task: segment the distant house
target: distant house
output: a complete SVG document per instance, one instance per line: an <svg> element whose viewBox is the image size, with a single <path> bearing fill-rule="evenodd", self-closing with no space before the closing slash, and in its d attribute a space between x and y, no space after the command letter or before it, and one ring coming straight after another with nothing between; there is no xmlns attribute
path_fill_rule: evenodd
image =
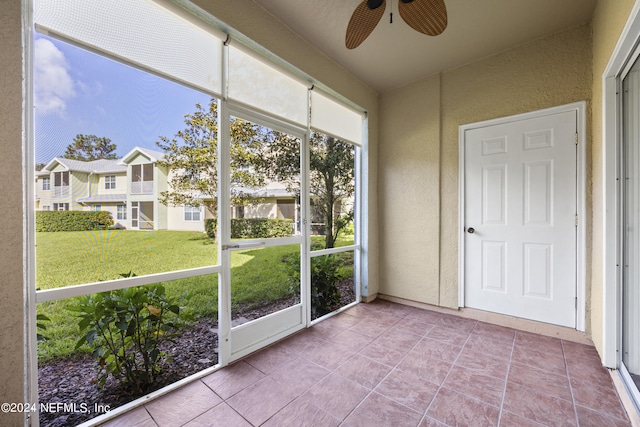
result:
<svg viewBox="0 0 640 427"><path fill-rule="evenodd" d="M111 212L114 219L117 223L127 220L127 167L121 164L119 160L109 160L81 161L55 157L42 170L36 173L36 210L106 210Z"/></svg>
<svg viewBox="0 0 640 427"><path fill-rule="evenodd" d="M136 146L121 159L109 160L81 161L57 157L53 159L40 171L36 172L36 210L105 210L111 213L116 227L137 230L171 230L204 231L204 220L213 216L206 208L190 206L168 206L160 202L160 194L169 189L168 179L171 171L157 163L164 158L164 153ZM259 199L259 203L232 207L232 218L288 218L297 223L298 213L296 197L280 183L272 182L262 189L245 191L250 197Z"/></svg>

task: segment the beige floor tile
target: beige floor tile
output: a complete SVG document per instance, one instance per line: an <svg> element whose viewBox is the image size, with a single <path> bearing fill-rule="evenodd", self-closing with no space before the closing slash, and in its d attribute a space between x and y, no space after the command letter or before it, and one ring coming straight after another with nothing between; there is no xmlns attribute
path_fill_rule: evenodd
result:
<svg viewBox="0 0 640 427"><path fill-rule="evenodd" d="M544 393L555 396L562 399L572 401L572 396L569 381L567 376L548 372L529 367L525 365L513 362L509 372L508 381L527 387L531 388Z"/></svg>
<svg viewBox="0 0 640 427"><path fill-rule="evenodd" d="M255 384L243 390L227 400L227 403L237 412L252 424L257 426L265 422L292 401L297 396L285 386L278 383L268 376Z"/></svg>
<svg viewBox="0 0 640 427"><path fill-rule="evenodd" d="M575 426L577 422L574 408L571 402L549 395L512 383L508 383L503 406L503 409L515 415L549 426Z"/></svg>
<svg viewBox="0 0 640 427"><path fill-rule="evenodd" d="M144 407L140 407L124 414L101 425L105 427L155 427L158 425L153 420L150 415Z"/></svg>
<svg viewBox="0 0 640 427"><path fill-rule="evenodd" d="M289 427L293 426L300 427L334 427L339 425L340 421L335 418L328 413L308 402L302 399L297 399L289 404L266 422L263 427Z"/></svg>
<svg viewBox="0 0 640 427"><path fill-rule="evenodd" d="M189 421L197 417L222 402L222 399L201 381L195 381L172 392L145 405L145 407L156 423L161 427L172 427L184 424Z"/></svg>
<svg viewBox="0 0 640 427"><path fill-rule="evenodd" d="M391 372L392 368L386 365L379 363L360 355L356 354L335 370L338 374L370 389L374 388Z"/></svg>
<svg viewBox="0 0 640 427"><path fill-rule="evenodd" d="M411 408L421 413L426 411L438 390L438 386L422 379L412 374L404 372L398 369L394 369L375 389L376 392L401 404Z"/></svg>
<svg viewBox="0 0 640 427"><path fill-rule="evenodd" d="M472 369L482 374L493 376L500 379L506 379L510 367L509 359L495 357L485 353L476 352L465 347L456 360L456 365L466 367L464 368Z"/></svg>
<svg viewBox="0 0 640 427"><path fill-rule="evenodd" d="M301 395L332 372L321 366L302 358L298 357L274 372L269 376L275 381L287 387L293 393L297 396Z"/></svg>
<svg viewBox="0 0 640 427"><path fill-rule="evenodd" d="M229 406L225 402L213 408L186 424L185 427L251 427L251 424Z"/></svg>
<svg viewBox="0 0 640 427"><path fill-rule="evenodd" d="M446 379L442 385L450 389L476 398L486 403L499 407L501 406L505 388L505 381L492 376L481 374L476 371L458 366L454 366L449 373Z"/></svg>
<svg viewBox="0 0 640 427"><path fill-rule="evenodd" d="M362 427L368 427L372 426L381 427L414 427L419 423L422 417L422 413L413 410L374 392L369 395L365 399L347 418L344 423L345 426Z"/></svg>
<svg viewBox="0 0 640 427"><path fill-rule="evenodd" d="M435 398L427 413L427 415L450 426L492 427L497 426L499 415L499 408L488 404L467 396L445 388L441 388Z"/></svg>
<svg viewBox="0 0 640 427"><path fill-rule="evenodd" d="M215 372L201 380L222 398L227 399L245 388L254 384L266 376L266 375L244 361L240 361Z"/></svg>
<svg viewBox="0 0 640 427"><path fill-rule="evenodd" d="M324 379L309 390L302 398L306 401L322 409L341 421L366 397L369 392L367 388L356 383L339 375L334 373Z"/></svg>

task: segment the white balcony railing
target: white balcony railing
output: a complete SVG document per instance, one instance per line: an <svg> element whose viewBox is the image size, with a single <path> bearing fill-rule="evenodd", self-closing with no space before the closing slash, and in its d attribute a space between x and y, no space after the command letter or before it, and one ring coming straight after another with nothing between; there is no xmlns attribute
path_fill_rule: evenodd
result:
<svg viewBox="0 0 640 427"><path fill-rule="evenodd" d="M69 196L69 186L54 186L53 189L53 197L60 198L65 198Z"/></svg>
<svg viewBox="0 0 640 427"><path fill-rule="evenodd" d="M131 193L134 194L152 194L153 192L153 181L134 181L132 182L131 183Z"/></svg>

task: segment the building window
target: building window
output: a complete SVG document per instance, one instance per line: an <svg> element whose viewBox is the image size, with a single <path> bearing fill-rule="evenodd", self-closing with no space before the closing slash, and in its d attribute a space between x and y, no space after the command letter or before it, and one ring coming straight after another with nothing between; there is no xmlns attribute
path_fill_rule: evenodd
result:
<svg viewBox="0 0 640 427"><path fill-rule="evenodd" d="M122 204L123 205L117 205L117 220L126 220L127 218L126 209L126 205Z"/></svg>
<svg viewBox="0 0 640 427"><path fill-rule="evenodd" d="M232 208L232 218L237 218L241 219L245 217L244 210L244 205L238 205Z"/></svg>
<svg viewBox="0 0 640 427"><path fill-rule="evenodd" d="M105 178L105 189L109 190L110 189L116 189L116 176L114 175L106 175Z"/></svg>
<svg viewBox="0 0 640 427"><path fill-rule="evenodd" d="M56 211L68 211L69 209L69 203L54 203L53 206L53 210Z"/></svg>
<svg viewBox="0 0 640 427"><path fill-rule="evenodd" d="M97 204L93 206L93 210L96 211L100 211L102 210L102 206L99 204Z"/></svg>
<svg viewBox="0 0 640 427"><path fill-rule="evenodd" d="M67 171L63 172L58 172L54 173L54 177L55 185L56 187L67 186L69 185L69 173L70 172Z"/></svg>
<svg viewBox="0 0 640 427"><path fill-rule="evenodd" d="M43 205L42 208L42 210L46 211L50 211L51 210L51 206L49 205Z"/></svg>
<svg viewBox="0 0 640 427"><path fill-rule="evenodd" d="M184 220L187 221L200 221L201 217L201 211L200 207L186 206L184 208Z"/></svg>
<svg viewBox="0 0 640 427"><path fill-rule="evenodd" d="M42 190L45 191L49 191L51 188L51 181L50 177L46 177L42 178Z"/></svg>
<svg viewBox="0 0 640 427"><path fill-rule="evenodd" d="M54 173L54 192L53 197L69 197L69 171L64 172L58 172Z"/></svg>
<svg viewBox="0 0 640 427"><path fill-rule="evenodd" d="M132 165L131 170L131 190L132 194L149 194L153 193L153 164L139 164L135 165Z"/></svg>

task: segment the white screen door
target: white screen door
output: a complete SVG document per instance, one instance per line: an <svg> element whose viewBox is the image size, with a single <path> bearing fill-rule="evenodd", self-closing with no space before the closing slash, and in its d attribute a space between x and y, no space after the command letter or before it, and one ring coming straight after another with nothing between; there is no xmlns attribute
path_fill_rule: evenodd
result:
<svg viewBox="0 0 640 427"><path fill-rule="evenodd" d="M225 192L228 196L228 205L222 206L226 225L222 233L222 264L225 271L225 286L228 286L230 299L230 361L235 360L298 330L306 325L304 298L301 286L301 269L305 243L304 229L299 222L302 213L301 200L305 199L301 187L301 157L304 135L299 129L272 122L263 116L240 110L229 117L230 137L228 148L229 169ZM278 208L284 201L292 207L289 217L283 218Z"/></svg>
<svg viewBox="0 0 640 427"><path fill-rule="evenodd" d="M577 170L576 159L577 111L568 111L466 130L464 144L464 249L465 306L474 308L569 327L576 327L576 254Z"/></svg>

